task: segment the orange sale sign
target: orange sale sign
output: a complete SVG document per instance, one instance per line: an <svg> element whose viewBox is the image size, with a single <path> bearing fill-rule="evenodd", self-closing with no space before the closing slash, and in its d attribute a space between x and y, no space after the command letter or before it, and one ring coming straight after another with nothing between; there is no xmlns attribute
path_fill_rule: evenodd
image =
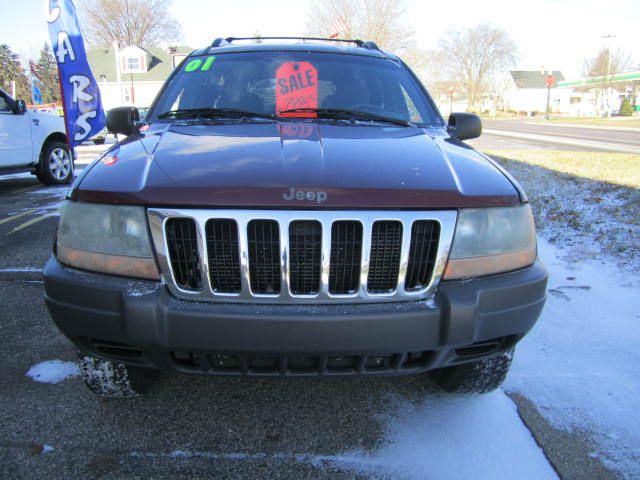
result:
<svg viewBox="0 0 640 480"><path fill-rule="evenodd" d="M316 68L308 62L288 62L281 65L276 72L276 114L280 115L282 111L299 108L317 108L318 104L318 78ZM306 117L315 116L313 113L285 113L284 116Z"/></svg>

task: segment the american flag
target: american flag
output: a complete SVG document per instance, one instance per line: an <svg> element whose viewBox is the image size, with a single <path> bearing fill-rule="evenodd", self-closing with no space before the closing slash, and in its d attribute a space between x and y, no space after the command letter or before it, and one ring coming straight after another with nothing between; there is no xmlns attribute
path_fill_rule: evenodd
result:
<svg viewBox="0 0 640 480"><path fill-rule="evenodd" d="M29 60L29 65L32 76L38 79L38 80L42 80L38 71L39 67L38 66L33 60Z"/></svg>
<svg viewBox="0 0 640 480"><path fill-rule="evenodd" d="M341 33L347 33L348 27L343 16L338 15L335 19L331 26L331 33L330 38L338 38Z"/></svg>

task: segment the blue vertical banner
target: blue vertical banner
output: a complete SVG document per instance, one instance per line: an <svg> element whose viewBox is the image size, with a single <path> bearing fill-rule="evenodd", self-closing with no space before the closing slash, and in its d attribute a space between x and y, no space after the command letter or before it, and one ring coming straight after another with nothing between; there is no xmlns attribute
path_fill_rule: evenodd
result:
<svg viewBox="0 0 640 480"><path fill-rule="evenodd" d="M33 78L31 87L32 95L32 102L34 105L41 104L43 103L41 91L39 87L37 85L35 79L34 80Z"/></svg>
<svg viewBox="0 0 640 480"><path fill-rule="evenodd" d="M53 50L58 66L67 133L69 145L73 147L94 135L105 127L105 118L98 86L87 62L86 53L74 5L72 0L49 0L49 10L48 25Z"/></svg>

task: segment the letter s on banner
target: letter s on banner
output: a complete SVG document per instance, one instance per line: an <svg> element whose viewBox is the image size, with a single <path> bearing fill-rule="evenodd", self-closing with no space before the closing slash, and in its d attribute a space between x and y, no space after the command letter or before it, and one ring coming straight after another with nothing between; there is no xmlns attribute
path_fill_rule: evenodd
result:
<svg viewBox="0 0 640 480"><path fill-rule="evenodd" d="M94 135L105 127L105 118L98 86L87 62L86 52L77 17L75 7L72 0L49 0L49 15L48 20L49 32L52 43L52 48L57 61L65 118L65 123L69 145L73 147Z"/></svg>

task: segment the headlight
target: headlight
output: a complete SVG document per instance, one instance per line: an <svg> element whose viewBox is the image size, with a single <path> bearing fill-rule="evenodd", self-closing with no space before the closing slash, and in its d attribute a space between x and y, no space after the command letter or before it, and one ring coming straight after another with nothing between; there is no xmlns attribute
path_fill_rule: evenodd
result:
<svg viewBox="0 0 640 480"><path fill-rule="evenodd" d="M536 239L533 217L529 205L509 207L474 209L460 209L452 247L443 278L447 280L480 276L516 270L531 265L536 259Z"/></svg>
<svg viewBox="0 0 640 480"><path fill-rule="evenodd" d="M56 250L58 259L64 264L73 267L116 275L159 280L159 273L152 253L144 207L96 204L67 201L63 207L58 230Z"/></svg>

